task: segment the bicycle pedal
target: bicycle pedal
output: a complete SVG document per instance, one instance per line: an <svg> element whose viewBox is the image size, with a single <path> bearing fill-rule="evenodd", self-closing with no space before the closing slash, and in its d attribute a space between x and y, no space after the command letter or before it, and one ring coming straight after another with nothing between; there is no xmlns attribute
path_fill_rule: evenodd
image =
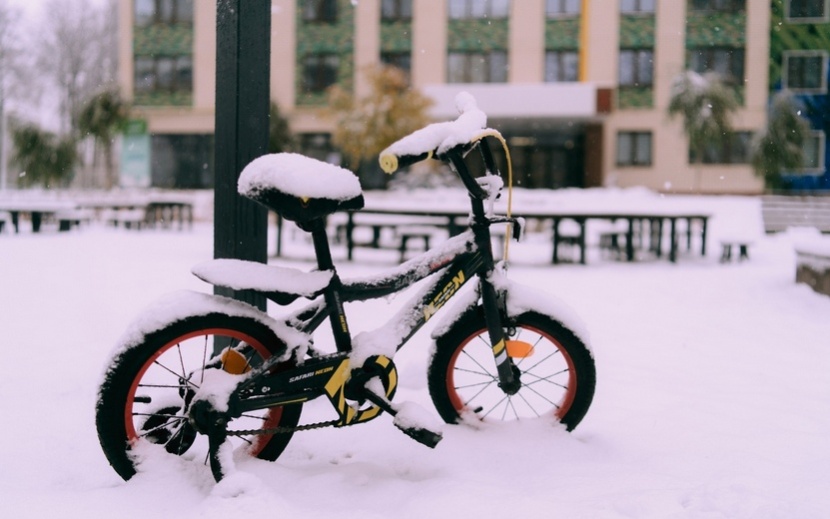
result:
<svg viewBox="0 0 830 519"><path fill-rule="evenodd" d="M443 437L442 434L428 429L417 427L407 427L397 423L393 424L408 436L420 443L428 447L433 448L441 441Z"/></svg>
<svg viewBox="0 0 830 519"><path fill-rule="evenodd" d="M397 406L396 412L394 416L393 423L396 427L409 436L420 443L433 449L440 442L443 437L441 430L441 424L433 419L425 410L418 405L410 402L405 402Z"/></svg>

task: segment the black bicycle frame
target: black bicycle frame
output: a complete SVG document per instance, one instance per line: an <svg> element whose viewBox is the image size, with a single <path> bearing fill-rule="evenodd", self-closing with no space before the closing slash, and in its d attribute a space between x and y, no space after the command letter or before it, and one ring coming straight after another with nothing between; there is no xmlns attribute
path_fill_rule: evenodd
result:
<svg viewBox="0 0 830 519"><path fill-rule="evenodd" d="M513 394L518 390L519 382L515 375L512 361L507 354L504 327L497 291L489 279L495 269L489 226L495 221L486 215L482 194L475 196L471 193L472 206L470 232L451 238L453 242L437 250L427 251L407 262L403 269L371 281L341 281L332 262L325 227L321 222L310 227L320 270L334 271L332 281L323 293L323 298L287 319L286 324L311 335L328 317L338 352L304 361L300 366L278 374L268 373L268 365L254 373L239 389L250 394L239 404L243 411L310 400L322 394L336 372L340 370L352 347L351 337L343 303L370 300L397 293L434 274L436 279L420 299L402 311L410 315L403 334L396 338L395 351L399 350L419 330L473 277L479 277L480 294L492 349L500 380L499 385L506 393ZM464 179L471 179L461 153L448 154L449 162ZM489 170L494 168L489 150L482 149L482 154Z"/></svg>

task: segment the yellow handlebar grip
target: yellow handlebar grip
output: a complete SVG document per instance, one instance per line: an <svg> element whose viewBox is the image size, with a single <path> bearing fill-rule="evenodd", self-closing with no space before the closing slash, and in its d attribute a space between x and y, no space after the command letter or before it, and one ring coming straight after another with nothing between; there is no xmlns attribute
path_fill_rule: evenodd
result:
<svg viewBox="0 0 830 519"><path fill-rule="evenodd" d="M390 174L394 173L398 168L398 159L396 155L392 154L388 154L379 156L379 163L382 169L385 173Z"/></svg>

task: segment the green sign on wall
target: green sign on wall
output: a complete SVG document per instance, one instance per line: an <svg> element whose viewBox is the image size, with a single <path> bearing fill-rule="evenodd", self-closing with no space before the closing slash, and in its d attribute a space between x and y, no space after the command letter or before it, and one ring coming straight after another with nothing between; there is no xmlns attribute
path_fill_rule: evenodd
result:
<svg viewBox="0 0 830 519"><path fill-rule="evenodd" d="M147 125L145 120L131 120L125 125L120 158L120 186L125 187L149 187L151 183L151 143L150 136L147 132Z"/></svg>

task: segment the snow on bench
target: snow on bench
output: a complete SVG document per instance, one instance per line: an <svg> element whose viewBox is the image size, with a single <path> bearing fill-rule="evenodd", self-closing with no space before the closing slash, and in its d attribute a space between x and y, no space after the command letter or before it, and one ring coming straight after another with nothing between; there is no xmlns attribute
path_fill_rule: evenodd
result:
<svg viewBox="0 0 830 519"><path fill-rule="evenodd" d="M830 296L830 238L821 236L817 231L808 234L807 231L802 231L798 240L794 246L796 254L796 282L806 284L816 292Z"/></svg>

